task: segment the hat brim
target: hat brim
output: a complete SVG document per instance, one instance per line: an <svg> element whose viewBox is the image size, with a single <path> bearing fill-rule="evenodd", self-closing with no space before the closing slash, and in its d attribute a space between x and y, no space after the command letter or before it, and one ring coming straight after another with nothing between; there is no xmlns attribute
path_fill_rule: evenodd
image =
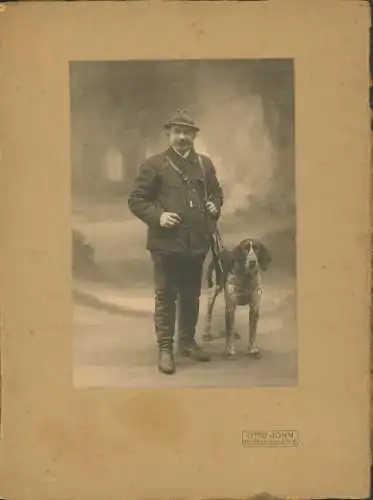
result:
<svg viewBox="0 0 373 500"><path fill-rule="evenodd" d="M164 128L166 129L170 129L173 126L182 126L191 129L195 131L199 131L201 129L195 125L193 125L189 123L181 121L173 121L165 124Z"/></svg>

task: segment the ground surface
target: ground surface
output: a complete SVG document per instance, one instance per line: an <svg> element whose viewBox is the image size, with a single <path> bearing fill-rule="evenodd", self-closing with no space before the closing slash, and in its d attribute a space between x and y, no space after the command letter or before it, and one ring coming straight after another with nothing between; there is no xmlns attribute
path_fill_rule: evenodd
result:
<svg viewBox="0 0 373 500"><path fill-rule="evenodd" d="M238 355L236 360L229 361L222 358L224 342L219 338L204 345L212 353L212 360L208 363L196 363L183 359L178 359L178 371L173 377L159 374L156 367L157 353L153 328L153 298L150 290L123 290L79 282L75 283L74 382L75 387L147 387L152 386L225 387L288 386L297 385L297 359L294 284L290 281L280 287L274 284L267 283L263 299L259 341L263 356L260 360L251 359L245 353L247 342L247 308L240 308L237 315L237 329L242 336L237 342ZM217 334L221 331L224 323L223 312L223 302L221 298L216 307L216 313L213 325L213 332ZM201 334L206 302L205 293L202 298L200 321L198 331L199 339Z"/></svg>

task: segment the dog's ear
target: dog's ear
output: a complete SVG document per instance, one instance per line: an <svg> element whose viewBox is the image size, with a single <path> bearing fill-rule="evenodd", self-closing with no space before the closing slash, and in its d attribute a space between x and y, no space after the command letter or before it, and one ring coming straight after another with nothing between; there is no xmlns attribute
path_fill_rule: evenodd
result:
<svg viewBox="0 0 373 500"><path fill-rule="evenodd" d="M258 259L260 268L264 271L266 271L271 263L272 259L272 257L271 253L267 247L262 243L257 241L256 245L258 249Z"/></svg>

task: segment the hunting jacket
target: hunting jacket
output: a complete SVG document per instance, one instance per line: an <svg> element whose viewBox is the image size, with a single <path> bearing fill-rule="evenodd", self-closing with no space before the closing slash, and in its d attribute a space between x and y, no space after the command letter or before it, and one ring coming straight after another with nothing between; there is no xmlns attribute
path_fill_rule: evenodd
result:
<svg viewBox="0 0 373 500"><path fill-rule="evenodd" d="M195 151L191 151L185 160L170 147L166 152L148 158L141 166L128 201L129 208L133 214L145 223L148 227L146 248L150 251L165 254L200 255L209 251L212 226L211 216L208 215L201 201L206 199L206 189L208 199L214 203L218 210L216 221L220 216L220 211L223 204L223 192L216 175L216 171L212 162L207 156L199 155L203 169ZM177 226L172 228L161 228L160 223L160 216L165 211L177 213L183 221ZM199 196L184 182L178 172L171 165L175 165L188 177Z"/></svg>

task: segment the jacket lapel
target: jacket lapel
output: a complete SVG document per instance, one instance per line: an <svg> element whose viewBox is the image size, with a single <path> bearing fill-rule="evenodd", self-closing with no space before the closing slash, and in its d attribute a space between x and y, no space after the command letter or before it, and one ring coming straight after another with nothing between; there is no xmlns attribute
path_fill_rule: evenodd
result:
<svg viewBox="0 0 373 500"><path fill-rule="evenodd" d="M169 148L168 148L166 152L166 156L168 156L176 166L186 173L192 165L196 165L198 162L197 153L193 150L191 150L187 158L183 158L171 147Z"/></svg>

